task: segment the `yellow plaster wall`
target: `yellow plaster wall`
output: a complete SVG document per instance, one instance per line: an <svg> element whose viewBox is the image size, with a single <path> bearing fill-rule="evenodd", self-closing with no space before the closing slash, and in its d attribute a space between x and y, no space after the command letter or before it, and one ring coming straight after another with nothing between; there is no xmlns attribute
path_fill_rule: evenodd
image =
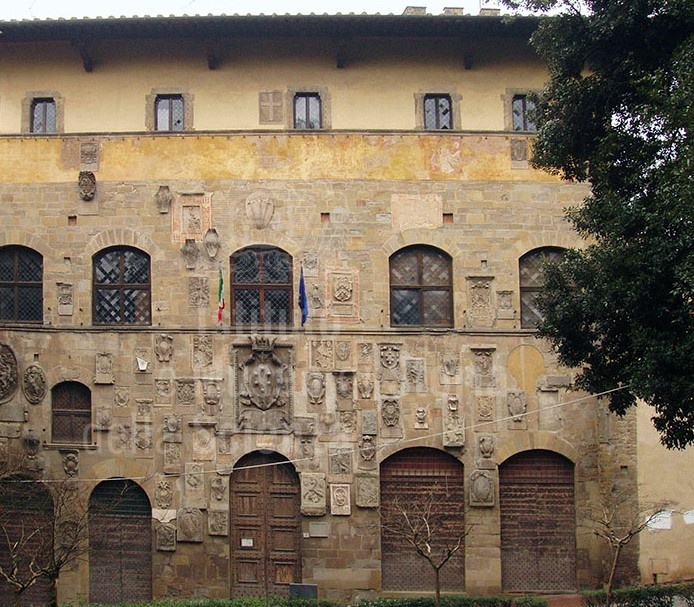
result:
<svg viewBox="0 0 694 607"><path fill-rule="evenodd" d="M647 529L640 534L640 557L639 566L643 583L664 582L694 578L694 522L686 523L684 514L689 512L689 517L694 517L694 477L692 473L692 447L682 451L667 450L659 443L659 437L650 420L654 410L641 403L638 408L638 463L639 499L644 506L652 503L671 502L671 529Z"/></svg>
<svg viewBox="0 0 694 607"><path fill-rule="evenodd" d="M266 41L237 39L216 41L213 48L221 63L215 71L207 68L205 43L193 40L165 41L90 42L87 48L95 66L91 73L85 72L77 49L66 42L3 45L0 55L0 133L11 134L20 132L22 99L31 91L56 91L65 99L65 133L145 131L146 95L159 88L179 89L193 95L194 130L284 129L284 125L259 125L258 92L265 91L310 90L321 86L329 92L331 129L351 130L412 130L416 126L414 94L448 92L461 96L460 115L462 130L503 131L505 106L502 97L507 88L540 89L547 73L523 41L493 39L472 43L443 40L356 40L345 50L345 68L336 68L336 45L332 40ZM464 54L471 58L471 69L465 69Z"/></svg>

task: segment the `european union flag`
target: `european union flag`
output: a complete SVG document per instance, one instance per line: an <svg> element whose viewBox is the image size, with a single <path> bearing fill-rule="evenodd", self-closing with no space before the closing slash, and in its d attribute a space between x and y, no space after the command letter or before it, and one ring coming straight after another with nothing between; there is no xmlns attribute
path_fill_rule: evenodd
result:
<svg viewBox="0 0 694 607"><path fill-rule="evenodd" d="M309 311L308 302L306 294L305 283L304 278L303 267L302 265L300 274L299 293L299 305L301 312L301 325L303 326L307 320Z"/></svg>

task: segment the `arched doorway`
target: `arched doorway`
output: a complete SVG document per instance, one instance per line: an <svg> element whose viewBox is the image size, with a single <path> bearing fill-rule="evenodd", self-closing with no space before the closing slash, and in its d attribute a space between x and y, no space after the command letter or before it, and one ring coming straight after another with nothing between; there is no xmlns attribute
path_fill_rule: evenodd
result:
<svg viewBox="0 0 694 607"><path fill-rule="evenodd" d="M240 459L234 468L230 483L230 510L231 532L230 536L231 596L288 596L289 584L302 581L300 494L300 485L298 476L290 462L277 453L253 452Z"/></svg>
<svg viewBox="0 0 694 607"><path fill-rule="evenodd" d="M559 592L576 590L576 530L574 492L574 465L570 460L559 454L543 450L521 452L502 463L499 469L501 533L502 589L508 592Z"/></svg>
<svg viewBox="0 0 694 607"><path fill-rule="evenodd" d="M152 599L152 555L151 506L146 493L133 481L122 479L112 479L100 483L92 492L89 502L89 558L90 602L110 604L124 602L147 601Z"/></svg>
<svg viewBox="0 0 694 607"><path fill-rule="evenodd" d="M53 501L49 491L43 483L26 478L14 476L0 480L0 566L9 573L16 564L15 578L28 583L32 578L29 568L32 560L40 567L49 564L53 548ZM44 605L51 603L51 583L45 577L39 577L33 585L22 592L20 605ZM0 605L14 605L15 588L0 577Z"/></svg>
<svg viewBox="0 0 694 607"><path fill-rule="evenodd" d="M396 506L416 514L430 502L432 510L431 515L441 527L432 537L438 546L452 546L465 535L463 477L463 465L450 454L432 448L418 447L402 450L383 461L380 467L381 488L380 493L381 510L384 521L381 532L382 570L382 586L384 590L433 591L435 586L433 569L424 558L416 554L403 535L386 522L397 516ZM465 552L463 544L455 554L441 569L441 591L459 592L465 590Z"/></svg>

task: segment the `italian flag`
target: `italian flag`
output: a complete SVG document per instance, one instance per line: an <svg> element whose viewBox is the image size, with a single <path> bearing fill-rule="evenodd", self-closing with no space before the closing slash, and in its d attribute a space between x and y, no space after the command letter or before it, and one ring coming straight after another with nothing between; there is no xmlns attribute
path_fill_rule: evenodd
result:
<svg viewBox="0 0 694 607"><path fill-rule="evenodd" d="M224 290L224 283L222 270L220 264L219 273L218 303L217 319L218 323L222 322L223 315L223 311L225 307Z"/></svg>

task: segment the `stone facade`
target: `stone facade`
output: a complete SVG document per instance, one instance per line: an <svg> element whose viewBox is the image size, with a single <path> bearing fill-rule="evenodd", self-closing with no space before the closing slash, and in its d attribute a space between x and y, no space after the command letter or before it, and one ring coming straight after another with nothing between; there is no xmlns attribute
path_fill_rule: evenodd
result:
<svg viewBox="0 0 694 607"><path fill-rule="evenodd" d="M229 596L235 583L235 467L246 454L273 452L289 461L298 478L302 567L297 581L317 585L321 596L350 600L394 590L383 587L379 508L379 468L391 456L412 447L428 447L455 458L465 473L466 519L472 523L465 542L465 591L472 594L504 591L499 468L517 454L548 451L572 463L576 530L573 589L595 587L603 577L604 548L589 534L582 533L604 488L612 483L634 491L636 477L635 426L631 417L619 422L604 414L602 403L571 391L572 372L559 366L553 351L520 323L519 258L541 247L583 246L562 215L564 207L583 198L586 190L534 171L512 151L528 134L460 132L249 132L244 132L63 134L46 137L0 137L4 181L0 185L3 220L0 247L20 245L39 253L43 261L43 322L3 322L0 328L8 386L0 404L0 457L26 448L21 437L33 436L40 478L72 476L96 488L100 479L137 478L153 509L152 596ZM450 259L452 298L449 327L397 326L391 316L390 259L409 245L443 252ZM277 247L291 258L291 319L280 325L232 324L233 253L253 245ZM147 253L151 270L151 308L148 322L127 326L95 323L94 255L123 246ZM55 387L66 381L87 386L91 400L91 435L85 442L56 440ZM89 598L89 565L83 564L60 579L61 599ZM301 327L298 301L302 266L308 305L308 321ZM219 324L217 287L221 273L226 306ZM632 575L636 551L626 560L625 577ZM94 179L79 178L86 162ZM339 101L339 90L331 90L333 109ZM240 545L251 548L251 537L241 536Z"/></svg>

